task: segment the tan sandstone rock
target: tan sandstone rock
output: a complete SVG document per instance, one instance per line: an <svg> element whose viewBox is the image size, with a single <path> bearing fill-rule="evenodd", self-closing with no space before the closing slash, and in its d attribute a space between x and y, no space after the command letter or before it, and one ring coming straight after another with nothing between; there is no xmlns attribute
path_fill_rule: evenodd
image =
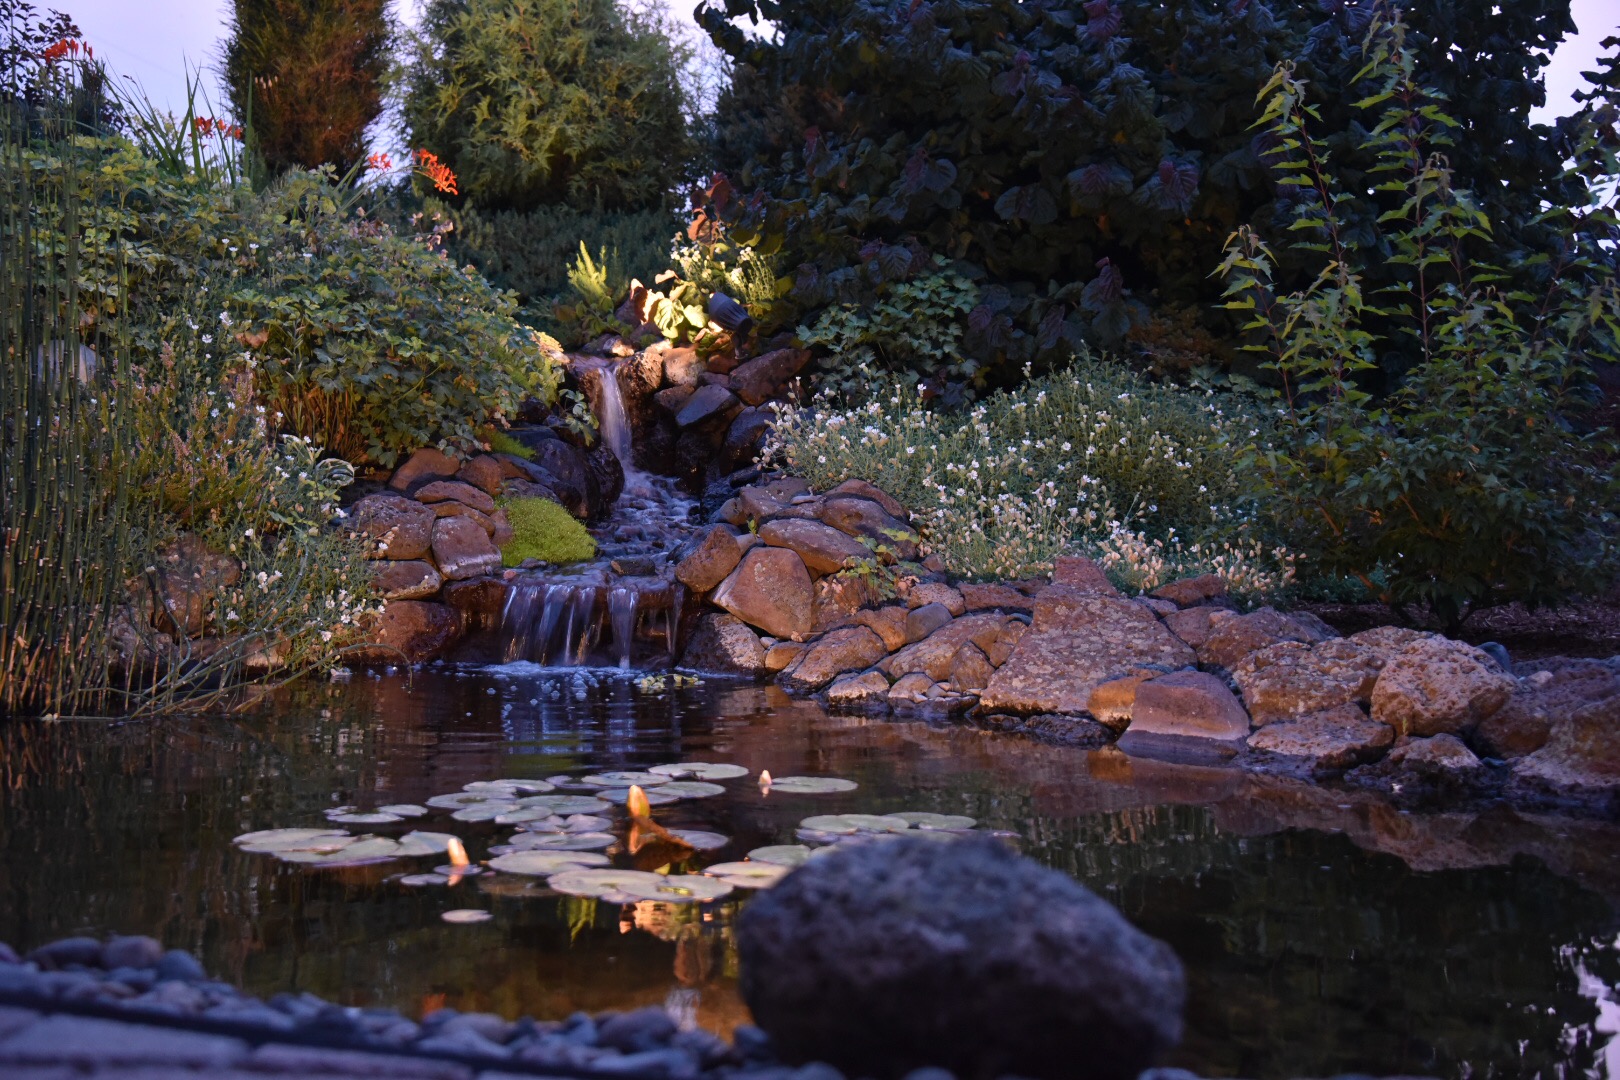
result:
<svg viewBox="0 0 1620 1080"><path fill-rule="evenodd" d="M445 581L461 580L483 574L498 573L501 568L501 556L483 527L466 517L454 516L436 519L433 529L432 549L434 559Z"/></svg>
<svg viewBox="0 0 1620 1080"><path fill-rule="evenodd" d="M1279 642L1248 655L1236 664L1231 674L1256 725L1263 725L1279 720L1332 709L1349 704L1367 704L1383 665L1381 657L1372 650L1343 638L1312 645L1296 641Z"/></svg>
<svg viewBox="0 0 1620 1080"><path fill-rule="evenodd" d="M879 672L868 671L863 673L842 676L833 682L827 692L828 705L836 707L863 708L886 704L890 688L888 680Z"/></svg>
<svg viewBox="0 0 1620 1080"><path fill-rule="evenodd" d="M792 692L809 693L817 691L841 674L866 669L888 654L879 636L867 627L853 626L831 631L814 643L778 680L782 686Z"/></svg>
<svg viewBox="0 0 1620 1080"><path fill-rule="evenodd" d="M1253 749L1305 761L1315 770L1341 770L1376 760L1394 743L1395 735L1391 728L1370 719L1359 705L1350 704L1269 724L1249 735L1247 745Z"/></svg>
<svg viewBox="0 0 1620 1080"><path fill-rule="evenodd" d="M354 530L373 539L366 557L408 560L422 559L430 553L435 514L432 509L404 496L386 493L365 496L356 502L350 512Z"/></svg>
<svg viewBox="0 0 1620 1080"><path fill-rule="evenodd" d="M1206 672L1186 671L1164 675L1145 681L1138 686L1130 718L1130 730L1134 732L1223 740L1235 740L1247 738L1250 728L1249 716L1222 680Z"/></svg>
<svg viewBox="0 0 1620 1080"><path fill-rule="evenodd" d="M1433 636L1412 643L1389 659L1372 690L1372 718L1392 726L1399 735L1424 736L1458 733L1470 729L1505 706L1517 685L1515 678L1502 672L1488 655L1470 645Z"/></svg>
<svg viewBox="0 0 1620 1080"><path fill-rule="evenodd" d="M675 567L675 578L695 593L708 592L720 584L737 566L741 559L739 546L731 531L721 525L713 525L698 535L685 557Z"/></svg>
<svg viewBox="0 0 1620 1080"><path fill-rule="evenodd" d="M743 621L775 637L786 638L809 633L813 627L815 594L810 576L801 558L794 552L785 548L757 547L747 553L737 567L714 591L712 601Z"/></svg>
<svg viewBox="0 0 1620 1080"><path fill-rule="evenodd" d="M682 655L682 666L704 672L757 676L765 674L768 670L766 650L755 633L734 616L711 612L700 617Z"/></svg>
<svg viewBox="0 0 1620 1080"><path fill-rule="evenodd" d="M432 564L422 560L389 560L376 563L373 576L373 586L385 600L411 600L429 597L437 593L442 583L442 577Z"/></svg>
<svg viewBox="0 0 1620 1080"><path fill-rule="evenodd" d="M864 560L872 557L872 551L847 534L821 522L810 520L776 519L761 526L758 535L766 545L791 549L799 554L808 569L816 574L832 574L842 570L849 560Z"/></svg>
<svg viewBox="0 0 1620 1080"><path fill-rule="evenodd" d="M951 660L964 643L972 642L989 654L1004 630L1005 623L1010 617L990 612L956 619L923 640L907 646L888 657L876 666L892 680L914 672L924 672L931 681L947 681L951 675Z"/></svg>

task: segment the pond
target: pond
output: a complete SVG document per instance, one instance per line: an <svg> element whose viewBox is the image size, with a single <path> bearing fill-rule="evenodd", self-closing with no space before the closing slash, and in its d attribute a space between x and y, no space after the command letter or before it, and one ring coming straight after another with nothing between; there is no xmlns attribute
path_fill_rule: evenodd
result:
<svg viewBox="0 0 1620 1080"><path fill-rule="evenodd" d="M210 971L259 995L304 990L351 1005L385 1004L417 1015L441 1006L556 1019L575 1011L665 1004L685 1022L726 1034L749 1017L737 993L733 922L747 891L708 904L612 903L554 895L537 879L490 873L439 886L409 887L397 879L433 866L422 859L342 869L301 867L237 849L231 838L251 830L328 824L322 812L338 805L415 804L479 780L585 774L685 760L740 764L755 773L849 777L859 788L837 794L762 794L752 777L726 782L726 795L657 807L664 825L721 832L732 842L693 864L740 859L755 846L793 842L799 820L818 813L927 811L967 815L1108 897L1136 924L1171 943L1189 968L1188 1034L1173 1063L1209 1076L1290 1077L1356 1072L1453 1076L1620 1076L1620 827L1508 812L1405 814L1374 796L1194 763L1055 747L961 727L833 715L768 688L722 683L650 690L628 673L559 671L526 665L431 669L406 676L359 673L346 683L294 685L236 716L119 724L13 722L0 727L0 938L24 949L71 933L147 933L197 953ZM476 862L514 829L435 813L397 826L353 826L395 836L414 828L456 832ZM458 926L440 919L449 908L486 909L491 920ZM635 857L612 850L615 866L636 865Z"/></svg>

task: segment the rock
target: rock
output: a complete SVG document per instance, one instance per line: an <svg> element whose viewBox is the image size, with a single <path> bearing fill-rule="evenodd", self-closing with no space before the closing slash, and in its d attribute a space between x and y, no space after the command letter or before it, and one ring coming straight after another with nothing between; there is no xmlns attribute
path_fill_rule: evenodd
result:
<svg viewBox="0 0 1620 1080"><path fill-rule="evenodd" d="M1028 596L1009 586L998 584L965 584L957 587L964 600L964 611L971 612L990 610L1017 611L1027 613L1033 613L1033 600Z"/></svg>
<svg viewBox="0 0 1620 1080"><path fill-rule="evenodd" d="M655 393L653 397L657 405L672 415L678 414L694 394L696 389L695 385L678 385L666 388Z"/></svg>
<svg viewBox="0 0 1620 1080"><path fill-rule="evenodd" d="M159 979L185 982L200 981L206 978L206 973L199 961L187 951L179 949L169 949L155 967L155 972Z"/></svg>
<svg viewBox="0 0 1620 1080"><path fill-rule="evenodd" d="M951 677L951 661L963 644L971 642L990 654L1010 617L994 613L983 613L954 620L921 641L906 646L878 664L878 669L893 680L914 672L923 672L933 681L946 681Z"/></svg>
<svg viewBox="0 0 1620 1080"><path fill-rule="evenodd" d="M1063 556L1056 560L1053 579L1053 585L1065 586L1083 592L1114 596L1121 595L1101 567L1092 559L1076 556Z"/></svg>
<svg viewBox="0 0 1620 1080"><path fill-rule="evenodd" d="M906 523L888 513L877 503L872 500L850 496L827 498L818 515L821 521L851 536L864 537L892 550L900 559L909 560L916 557L915 534Z"/></svg>
<svg viewBox="0 0 1620 1080"><path fill-rule="evenodd" d="M1392 729L1369 718L1359 705L1349 704L1266 725L1249 736L1247 744L1251 749L1303 761L1313 770L1341 770L1376 760L1393 744L1395 735Z"/></svg>
<svg viewBox="0 0 1620 1080"><path fill-rule="evenodd" d="M683 667L710 673L758 677L767 673L766 652L757 635L738 619L730 615L708 612L701 617L686 644L681 663Z"/></svg>
<svg viewBox="0 0 1620 1080"><path fill-rule="evenodd" d="M445 604L413 600L399 600L386 603L371 637L378 647L359 650L349 655L361 662L380 663L420 663L440 657L461 635L461 615Z"/></svg>
<svg viewBox="0 0 1620 1080"><path fill-rule="evenodd" d="M953 617L963 615L966 610L965 598L959 590L942 582L924 582L913 587L906 596L907 605L914 609L935 603L942 604Z"/></svg>
<svg viewBox="0 0 1620 1080"><path fill-rule="evenodd" d="M765 669L772 673L785 670L808 649L807 645L795 642L779 642L770 646L765 653Z"/></svg>
<svg viewBox="0 0 1620 1080"><path fill-rule="evenodd" d="M1337 639L1310 645L1295 641L1279 642L1251 654L1236 664L1232 675L1257 726L1278 720L1327 710L1348 704L1367 705L1383 665L1381 655L1349 639Z"/></svg>
<svg viewBox="0 0 1620 1080"><path fill-rule="evenodd" d="M1180 1039L1186 985L1181 967L1170 947L1135 930L1114 908L1066 875L1040 866L987 837L936 843L915 837L841 847L803 866L746 905L738 921L742 997L787 1061L825 1060L855 1076L896 1077L926 1064L948 1069L959 1076L1131 1080Z"/></svg>
<svg viewBox="0 0 1620 1080"><path fill-rule="evenodd" d="M1386 762L1392 769L1423 773L1469 771L1483 768L1482 763L1459 738L1450 734L1441 734L1430 737L1411 738L1396 746L1387 757Z"/></svg>
<svg viewBox="0 0 1620 1080"><path fill-rule="evenodd" d="M995 673L995 669L984 652L969 641L962 645L952 657L950 685L953 690L965 694L978 694L986 686Z"/></svg>
<svg viewBox="0 0 1620 1080"><path fill-rule="evenodd" d="M663 353L663 377L665 382L672 387L694 387L700 375L707 370L706 360L695 349L688 347L674 347Z"/></svg>
<svg viewBox="0 0 1620 1080"><path fill-rule="evenodd" d="M890 687L887 679L876 670L861 673L844 675L834 681L826 692L829 706L852 708L863 708L886 704Z"/></svg>
<svg viewBox="0 0 1620 1080"><path fill-rule="evenodd" d="M1237 613L1223 608L1204 606L1164 613L1163 617L1165 624L1179 638L1196 651L1204 646L1213 630L1219 623L1237 617Z"/></svg>
<svg viewBox="0 0 1620 1080"><path fill-rule="evenodd" d="M729 529L721 525L712 525L696 536L688 552L676 565L675 578L695 593L708 592L721 583L737 566L741 558L736 539Z"/></svg>
<svg viewBox="0 0 1620 1080"><path fill-rule="evenodd" d="M555 500L577 518L587 519L595 515L599 509L600 493L589 468L585 451L561 439L538 441L532 448L536 455L534 465L550 477L536 481L553 490Z"/></svg>
<svg viewBox="0 0 1620 1080"><path fill-rule="evenodd" d="M1116 732L1124 731L1130 722L1138 688L1150 677L1147 673L1109 680L1094 687L1088 698L1085 711L1098 721Z"/></svg>
<svg viewBox="0 0 1620 1080"><path fill-rule="evenodd" d="M906 617L905 628L905 643L909 644L923 640L952 621L952 614L943 603L929 603L909 612Z"/></svg>
<svg viewBox="0 0 1620 1080"><path fill-rule="evenodd" d="M1108 726L1089 717L1054 714L1040 714L1029 716L1006 714L985 714L980 721L981 725L989 730L1029 736L1044 742L1084 749L1094 749L1112 745L1119 733Z"/></svg>
<svg viewBox="0 0 1620 1080"><path fill-rule="evenodd" d="M812 693L821 689L842 673L866 669L887 655L887 650L876 633L866 627L855 626L831 631L814 643L778 680L785 689L798 693Z"/></svg>
<svg viewBox="0 0 1620 1080"><path fill-rule="evenodd" d="M818 521L780 519L769 521L760 527L758 535L766 545L791 549L799 554L810 571L817 574L831 574L842 570L848 560L863 560L873 558L873 552L848 535Z"/></svg>
<svg viewBox="0 0 1620 1080"><path fill-rule="evenodd" d="M1250 728L1249 716L1222 680L1206 672L1186 671L1164 675L1145 681L1137 688L1130 720L1130 731L1135 732L1223 740L1237 740L1247 738Z"/></svg>
<svg viewBox="0 0 1620 1080"><path fill-rule="evenodd" d="M119 968L147 969L156 967L164 957L163 945L153 938L145 936L114 936L101 949L100 966L110 971Z"/></svg>
<svg viewBox="0 0 1620 1080"><path fill-rule="evenodd" d="M410 599L422 599L434 595L439 589L442 582L441 576L431 563L419 560L387 561L376 563L373 575L373 586L385 600Z"/></svg>
<svg viewBox="0 0 1620 1080"><path fill-rule="evenodd" d="M214 551L198 537L190 533L182 533L157 555L154 585L159 612L153 623L161 629L174 629L189 639L203 633L220 593L239 582L242 575L241 566L235 558Z"/></svg>
<svg viewBox="0 0 1620 1080"><path fill-rule="evenodd" d="M1007 618L1002 625L994 641L983 647L992 665L998 668L1003 665L1030 628L1030 624L1019 617Z"/></svg>
<svg viewBox="0 0 1620 1080"><path fill-rule="evenodd" d="M455 478L473 486L493 497L501 494L501 485L505 477L501 464L492 456L486 454L476 456L462 464Z"/></svg>
<svg viewBox="0 0 1620 1080"><path fill-rule="evenodd" d="M625 485L624 463L620 462L614 451L604 443L600 443L586 452L585 459L587 471L596 488L600 502L600 512L604 512L614 504L623 492Z"/></svg>
<svg viewBox="0 0 1620 1080"><path fill-rule="evenodd" d="M1512 674L1514 666L1511 655L1507 648L1499 642L1489 641L1480 644L1478 648L1495 662L1500 670L1505 673Z"/></svg>
<svg viewBox="0 0 1620 1080"><path fill-rule="evenodd" d="M1545 746L1515 762L1514 780L1540 790L1562 795L1602 794L1610 797L1608 812L1615 810L1613 796L1620 792L1620 693L1584 706L1554 723Z"/></svg>
<svg viewBox="0 0 1620 1080"><path fill-rule="evenodd" d="M698 388L680 409L675 418L677 426L687 428L724 414L739 402L737 396L723 386L707 385Z"/></svg>
<svg viewBox="0 0 1620 1080"><path fill-rule="evenodd" d="M896 651L909 643L907 629L909 622L909 611L900 605L889 605L875 609L865 609L855 612L851 617L852 623L870 628L882 639L888 652Z"/></svg>
<svg viewBox="0 0 1620 1080"><path fill-rule="evenodd" d="M923 672L913 672L900 676L889 689L887 696L891 705L906 705L926 702L934 692L938 690L938 683Z"/></svg>
<svg viewBox="0 0 1620 1080"><path fill-rule="evenodd" d="M451 479L457 474L462 464L459 460L433 448L424 448L414 452L406 462L395 470L388 483L389 488L402 492L409 492L414 486L430 481Z"/></svg>
<svg viewBox="0 0 1620 1080"><path fill-rule="evenodd" d="M1196 650L1199 667L1223 673L1232 671L1243 658L1264 648L1285 641L1291 641L1314 644L1334 636L1295 620L1269 607L1212 625L1207 640Z"/></svg>
<svg viewBox="0 0 1620 1080"><path fill-rule="evenodd" d="M407 560L421 559L429 554L435 515L432 509L412 499L392 494L373 494L360 499L349 511L355 532L372 538L375 542L367 557Z"/></svg>
<svg viewBox="0 0 1620 1080"><path fill-rule="evenodd" d="M1488 655L1464 643L1437 637L1413 642L1388 661L1372 690L1372 718L1392 726L1399 736L1426 736L1467 731L1503 707L1516 689L1516 680L1502 672Z"/></svg>
<svg viewBox="0 0 1620 1080"><path fill-rule="evenodd" d="M483 577L475 579L452 582L444 586L444 602L461 614L463 633L475 630L492 631L499 629L504 611L511 592L511 584L500 578Z"/></svg>
<svg viewBox="0 0 1620 1080"><path fill-rule="evenodd" d="M1379 626L1352 635L1347 639L1363 647L1371 649L1383 656L1386 661L1410 645L1437 636L1426 632L1395 626Z"/></svg>
<svg viewBox="0 0 1620 1080"><path fill-rule="evenodd" d="M492 543L489 535L482 527L465 517L454 516L437 519L433 530L432 549L434 558L444 579L448 581L460 580L484 574L498 573L501 569L501 556Z"/></svg>
<svg viewBox="0 0 1620 1080"><path fill-rule="evenodd" d="M1175 580L1150 592L1151 597L1170 601L1178 608L1192 608L1226 596L1226 581L1217 574L1205 574L1194 577Z"/></svg>
<svg viewBox="0 0 1620 1080"><path fill-rule="evenodd" d="M1474 745L1483 753L1500 759L1515 759L1534 752L1546 744L1554 723L1595 702L1620 694L1620 669L1604 661L1578 660L1547 673L1544 678L1521 680L1513 694L1502 708L1481 722L1473 734Z"/></svg>
<svg viewBox="0 0 1620 1080"><path fill-rule="evenodd" d="M504 550L515 538L515 533L504 508L498 508L491 518L493 525L491 540L497 549Z"/></svg>
<svg viewBox="0 0 1620 1080"><path fill-rule="evenodd" d="M759 452L774 420L774 414L767 409L748 407L739 412L727 429L720 451L720 458L725 466L734 468L753 461Z"/></svg>
<svg viewBox="0 0 1620 1080"><path fill-rule="evenodd" d="M503 482L503 494L506 499L540 498L563 505L563 501L550 486L523 479L509 479Z"/></svg>
<svg viewBox="0 0 1620 1080"><path fill-rule="evenodd" d="M1073 586L1052 586L1037 599L1034 630L1024 635L987 687L980 701L987 712L1079 714L1085 712L1092 690L1103 682L1129 675L1190 667L1194 654L1149 611L1117 596L1084 592Z"/></svg>
<svg viewBox="0 0 1620 1080"><path fill-rule="evenodd" d="M713 592L712 601L746 623L777 637L786 638L809 633L813 625L814 590L809 574L802 560L795 552L784 548L758 547L747 553L736 568Z"/></svg>
<svg viewBox="0 0 1620 1080"><path fill-rule="evenodd" d="M785 384L799 373L810 362L811 354L807 349L787 348L770 352L740 365L730 372L730 380L738 396L748 405L758 406L778 393Z"/></svg>
<svg viewBox="0 0 1620 1080"><path fill-rule="evenodd" d="M57 940L35 948L26 955L27 960L37 963L44 970L59 970L70 966L89 967L101 966L103 944L93 937L76 936Z"/></svg>
<svg viewBox="0 0 1620 1080"><path fill-rule="evenodd" d="M885 512L898 519L905 520L909 518L906 508L900 501L876 486L864 480L858 479L851 479L838 484L826 493L828 497L847 495L870 500L877 503Z"/></svg>
<svg viewBox="0 0 1620 1080"><path fill-rule="evenodd" d="M486 534L494 537L495 525L492 518L462 503L453 501L434 503L431 508L437 518L457 516L466 518L485 530Z"/></svg>
<svg viewBox="0 0 1620 1080"><path fill-rule="evenodd" d="M1134 602L1138 603L1162 619L1167 615L1176 613L1179 609L1174 602L1149 596L1139 596L1133 598Z"/></svg>
<svg viewBox="0 0 1620 1080"><path fill-rule="evenodd" d="M452 500L487 515L494 511L495 503L491 496L470 484L454 480L436 480L418 487L413 494L418 502L430 505Z"/></svg>

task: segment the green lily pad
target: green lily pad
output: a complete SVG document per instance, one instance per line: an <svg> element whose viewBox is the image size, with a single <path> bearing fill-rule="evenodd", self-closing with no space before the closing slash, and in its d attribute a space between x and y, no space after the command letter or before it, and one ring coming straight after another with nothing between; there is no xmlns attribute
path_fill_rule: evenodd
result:
<svg viewBox="0 0 1620 1080"><path fill-rule="evenodd" d="M730 842L730 838L721 834L700 830L678 829L670 829L670 834L695 850L702 851L718 850Z"/></svg>
<svg viewBox="0 0 1620 1080"><path fill-rule="evenodd" d="M664 805L679 801L683 796L667 793L667 787L672 785L664 787L642 790L650 805ZM626 804L629 794L629 788L599 790L598 795L600 799L618 805Z"/></svg>
<svg viewBox="0 0 1620 1080"><path fill-rule="evenodd" d="M829 777L811 777L789 776L790 777L773 778L768 789L772 792L790 794L820 794L846 792L856 790L859 784L846 779Z"/></svg>
<svg viewBox="0 0 1620 1080"><path fill-rule="evenodd" d="M443 854L448 851L450 842L459 839L454 834L422 831L412 831L399 838L400 856L414 856Z"/></svg>
<svg viewBox="0 0 1620 1080"><path fill-rule="evenodd" d="M509 801L492 801L460 807L452 813L451 817L459 821L470 822L492 821L502 817L519 811L517 804Z"/></svg>
<svg viewBox="0 0 1620 1080"><path fill-rule="evenodd" d="M665 785L657 789L657 793L671 795L677 798L707 798L725 794L725 789L718 784L696 781L677 781Z"/></svg>
<svg viewBox="0 0 1620 1080"><path fill-rule="evenodd" d="M275 854L284 851L336 851L352 842L353 837L345 830L306 828L290 828L286 829L261 830L240 835L232 840L246 852Z"/></svg>
<svg viewBox="0 0 1620 1080"><path fill-rule="evenodd" d="M503 872L536 876L547 876L561 872L609 865L609 858L592 852L552 851L525 850L498 856L490 861L489 868Z"/></svg>
<svg viewBox="0 0 1620 1080"><path fill-rule="evenodd" d="M464 785L463 791L470 793L486 793L499 796L514 797L519 794L537 794L553 792L554 788L550 782L542 780L501 779L492 781L476 781Z"/></svg>
<svg viewBox="0 0 1620 1080"><path fill-rule="evenodd" d="M620 886L620 891L640 899L673 902L706 902L722 898L733 891L734 885L721 879L692 874L666 876L654 874L657 883L639 881Z"/></svg>
<svg viewBox="0 0 1620 1080"><path fill-rule="evenodd" d="M427 807L414 804L390 804L375 808L380 813L388 813L403 818L407 818L424 816L430 812Z"/></svg>
<svg viewBox="0 0 1620 1080"><path fill-rule="evenodd" d="M563 830L572 833L595 832L603 832L613 828L611 819L600 816L585 814L572 814L562 820Z"/></svg>
<svg viewBox="0 0 1620 1080"><path fill-rule="evenodd" d="M485 872L482 867L471 865L458 866L451 864L435 867L435 872L448 878L453 877L468 877L477 876Z"/></svg>
<svg viewBox="0 0 1620 1080"><path fill-rule="evenodd" d="M581 777L581 782L593 787L613 789L626 788L632 785L637 785L645 788L669 783L672 778L658 773L643 771L613 771Z"/></svg>
<svg viewBox="0 0 1620 1080"><path fill-rule="evenodd" d="M759 861L741 861L716 864L703 868L703 873L735 887L759 889L772 887L790 872L793 868L774 863Z"/></svg>
<svg viewBox="0 0 1620 1080"><path fill-rule="evenodd" d="M466 807L486 804L491 802L508 803L516 801L515 796L510 793L488 792L467 792L463 791L433 796L426 801L426 805L434 808L454 810Z"/></svg>
<svg viewBox="0 0 1620 1080"><path fill-rule="evenodd" d="M589 851L607 849L618 840L611 833L518 833L505 845L512 850Z"/></svg>
<svg viewBox="0 0 1620 1080"><path fill-rule="evenodd" d="M639 885L644 889L656 888L664 881L661 875L640 871L621 869L585 869L560 871L550 878L548 884L555 891L571 895L609 899L625 896L632 900L641 898L629 892L631 886Z"/></svg>
<svg viewBox="0 0 1620 1080"><path fill-rule="evenodd" d="M749 770L742 766L733 764L694 762L682 762L655 766L648 771L672 778L711 781L736 778L748 775Z"/></svg>
<svg viewBox="0 0 1620 1080"><path fill-rule="evenodd" d="M285 850L276 853L281 860L302 865L321 866L335 868L358 866L391 861L400 857L400 842L388 838L367 836L355 838L352 842L335 851Z"/></svg>
<svg viewBox="0 0 1620 1080"><path fill-rule="evenodd" d="M324 816L330 821L343 824L380 824L395 823L404 820L402 816L380 810L367 812L356 811L351 808L335 808L324 811Z"/></svg>
<svg viewBox="0 0 1620 1080"><path fill-rule="evenodd" d="M790 868L800 866L811 856L811 850L808 846L800 844L791 845L774 845L757 848L747 852L748 859L757 862L768 863Z"/></svg>
<svg viewBox="0 0 1620 1080"><path fill-rule="evenodd" d="M441 919L446 922L456 924L467 924L483 922L491 919L492 915L489 911L477 909L454 909L441 913Z"/></svg>
<svg viewBox="0 0 1620 1080"><path fill-rule="evenodd" d="M450 880L447 876L436 873L421 873L401 876L397 881L403 885L413 887L449 885Z"/></svg>
<svg viewBox="0 0 1620 1080"><path fill-rule="evenodd" d="M918 829L927 830L963 830L972 829L977 823L975 819L961 815L952 815L924 812L905 812L886 816L903 819Z"/></svg>
<svg viewBox="0 0 1620 1080"><path fill-rule="evenodd" d="M558 794L530 796L517 801L520 807L541 807L556 815L585 814L602 814L610 808L602 799L594 796Z"/></svg>
<svg viewBox="0 0 1620 1080"><path fill-rule="evenodd" d="M493 818L496 824L506 825L527 824L544 820L548 821L555 818L555 814L543 807L515 807L499 814ZM543 829L538 831L547 831Z"/></svg>
<svg viewBox="0 0 1620 1080"><path fill-rule="evenodd" d="M594 790L594 786L582 782L579 778L565 775L557 775L546 778L556 791L565 792L584 792Z"/></svg>
<svg viewBox="0 0 1620 1080"><path fill-rule="evenodd" d="M805 818L800 823L800 828L818 832L852 835L856 833L903 832L910 828L910 823L896 815L842 814L844 815L819 815Z"/></svg>

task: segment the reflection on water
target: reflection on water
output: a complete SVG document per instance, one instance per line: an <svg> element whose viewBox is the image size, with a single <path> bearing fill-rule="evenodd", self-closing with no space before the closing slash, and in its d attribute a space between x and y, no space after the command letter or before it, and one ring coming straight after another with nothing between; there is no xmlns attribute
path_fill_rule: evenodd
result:
<svg viewBox="0 0 1620 1080"><path fill-rule="evenodd" d="M259 994L306 990L350 1004L386 1004L417 1013L441 1006L558 1018L574 1011L662 1004L687 1022L725 1033L748 1017L735 992L734 899L704 906L618 905L540 894L533 880L483 874L448 889L409 889L390 880L412 864L315 871L236 851L230 837L253 829L324 824L320 811L337 804L417 803L475 780L643 767L682 758L736 762L756 771L847 776L862 786L848 795L764 796L748 781L730 782L727 796L657 808L665 825L723 832L735 842L700 863L737 859L752 846L791 841L795 824L809 813L925 811L966 814L1021 835L1025 852L1104 893L1144 929L1171 942L1190 970L1188 1035L1175 1063L1214 1076L1287 1077L1356 1071L1474 1076L1618 1076L1620 953L1620 828L1507 813L1404 815L1371 796L1218 769L1052 747L955 728L831 716L767 689L719 684L649 696L619 676L520 668L378 677L287 690L253 716L114 726L14 723L0 729L0 939L25 947L77 932L145 932L198 953L210 970ZM476 858L511 829L434 817L405 825L458 832ZM487 907L496 917L480 925L446 926L438 913L452 907Z"/></svg>

